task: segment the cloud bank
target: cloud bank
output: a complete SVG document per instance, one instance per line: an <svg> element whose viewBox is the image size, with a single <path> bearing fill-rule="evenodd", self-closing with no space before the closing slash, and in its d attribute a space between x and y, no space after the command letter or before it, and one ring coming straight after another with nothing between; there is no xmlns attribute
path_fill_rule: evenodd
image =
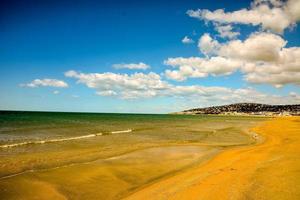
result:
<svg viewBox="0 0 300 200"><path fill-rule="evenodd" d="M189 99L187 98L198 99L203 102L218 103L249 102L272 103L294 103L299 100L297 94L292 94L285 97L273 95L270 95L259 92L252 88L247 88L235 89L223 87L207 87L196 85L183 86L171 84L164 80L163 80L161 76L153 72L147 74L143 73L135 73L131 75L126 74L104 73L81 73L71 70L65 73L66 77L77 79L77 83L86 85L89 88L94 89L96 94L102 96L111 96L123 99L138 99L143 98L166 97L171 97Z"/></svg>

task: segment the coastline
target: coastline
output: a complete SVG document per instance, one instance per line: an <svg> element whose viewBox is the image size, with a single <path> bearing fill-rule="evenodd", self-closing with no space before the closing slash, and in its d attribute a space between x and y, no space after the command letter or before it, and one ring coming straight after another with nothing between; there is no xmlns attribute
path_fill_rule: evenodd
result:
<svg viewBox="0 0 300 200"><path fill-rule="evenodd" d="M163 180L138 191L125 198L126 199L196 199L277 199L295 199L300 197L299 179L300 175L298 171L300 164L296 158L290 158L300 154L299 142L300 136L297 134L300 130L300 117L279 117L267 121L251 130L264 137L264 141L254 145L238 147L226 150L222 152L204 164L175 176Z"/></svg>

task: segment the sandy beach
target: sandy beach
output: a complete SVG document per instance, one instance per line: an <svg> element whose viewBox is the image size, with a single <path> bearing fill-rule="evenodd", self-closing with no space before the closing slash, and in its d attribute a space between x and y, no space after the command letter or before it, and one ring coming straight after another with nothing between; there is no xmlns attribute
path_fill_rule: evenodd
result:
<svg viewBox="0 0 300 200"><path fill-rule="evenodd" d="M278 118L265 122L252 130L263 137L263 142L250 146L239 147L222 152L206 163L185 172L158 182L136 192L127 197L126 200L141 199L153 199L157 200L161 199L199 199L203 200L207 199L211 200L224 199L296 199L300 198L300 163L299 159L300 151L300 117L287 117L283 118Z"/></svg>
<svg viewBox="0 0 300 200"><path fill-rule="evenodd" d="M297 199L299 195L299 166L300 117L269 118L253 117L161 115L151 116L129 115L110 115L104 114L95 116L74 114L40 114L36 117L29 113L18 116L22 117L26 115L32 119L22 126L15 126L15 119L6 123L3 136L18 139L9 143L4 143L5 148L1 148L0 171L0 199L104 199L108 200L125 199L210 199ZM54 126L48 123L45 117L67 121ZM76 127L77 131L71 128L75 119L83 124ZM24 135L26 130L28 139L24 141L17 138ZM62 139L58 139L58 133L65 131ZM34 124L37 118L43 119L38 124ZM106 133L97 137L95 133ZM132 131L128 131L128 127L132 127ZM171 125L176 121L176 127ZM39 136L37 140L30 139ZM13 146L10 144L23 144ZM43 135L39 134L44 131Z"/></svg>

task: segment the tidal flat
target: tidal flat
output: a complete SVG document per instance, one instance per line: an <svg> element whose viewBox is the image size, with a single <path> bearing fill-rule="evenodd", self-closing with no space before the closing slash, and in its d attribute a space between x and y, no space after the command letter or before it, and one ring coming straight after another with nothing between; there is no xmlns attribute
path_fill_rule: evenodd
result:
<svg viewBox="0 0 300 200"><path fill-rule="evenodd" d="M180 173L204 162L227 149L256 143L257 138L248 130L267 119L260 117L189 115L112 114L80 113L30 112L17 112L1 111L0 119L0 199L121 199L138 190L165 178Z"/></svg>

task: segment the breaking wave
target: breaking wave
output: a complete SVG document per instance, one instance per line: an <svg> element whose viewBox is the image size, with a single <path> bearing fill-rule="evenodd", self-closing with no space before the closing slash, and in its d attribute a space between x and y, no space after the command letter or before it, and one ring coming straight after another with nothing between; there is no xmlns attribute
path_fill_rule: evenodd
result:
<svg viewBox="0 0 300 200"><path fill-rule="evenodd" d="M35 144L40 144L51 143L67 141L83 139L95 137L104 135L102 134L104 133L95 133L97 134L92 134L84 135L80 136L70 137L55 139L43 140L33 141L29 141L17 143L9 144L0 145L0 148L9 148L21 146ZM130 129L126 130L114 131L110 132L111 134L126 133L133 132L131 131L133 130Z"/></svg>
<svg viewBox="0 0 300 200"><path fill-rule="evenodd" d="M127 130L116 131L112 131L111 134L125 133L128 133L133 131L130 129Z"/></svg>

